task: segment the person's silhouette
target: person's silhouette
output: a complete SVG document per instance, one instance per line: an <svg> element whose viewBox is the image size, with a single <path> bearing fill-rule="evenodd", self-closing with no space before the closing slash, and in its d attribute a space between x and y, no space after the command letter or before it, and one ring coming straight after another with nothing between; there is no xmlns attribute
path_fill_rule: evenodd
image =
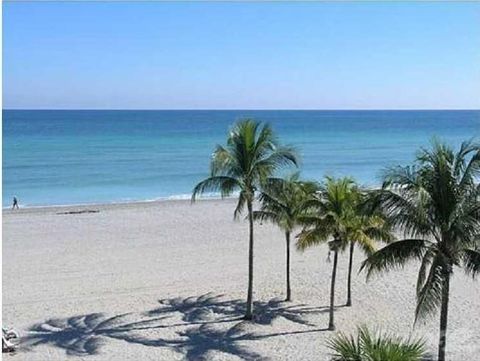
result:
<svg viewBox="0 0 480 361"><path fill-rule="evenodd" d="M13 198L13 201L12 210L17 209L19 209L18 201L15 195Z"/></svg>

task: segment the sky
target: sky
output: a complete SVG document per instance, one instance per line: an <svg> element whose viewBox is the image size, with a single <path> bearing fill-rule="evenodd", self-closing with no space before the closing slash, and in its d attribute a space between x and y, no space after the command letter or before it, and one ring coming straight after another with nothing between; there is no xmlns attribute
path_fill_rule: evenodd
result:
<svg viewBox="0 0 480 361"><path fill-rule="evenodd" d="M480 109L480 2L362 2L247 3L129 2L3 2L3 108L8 109L367 109Z"/></svg>

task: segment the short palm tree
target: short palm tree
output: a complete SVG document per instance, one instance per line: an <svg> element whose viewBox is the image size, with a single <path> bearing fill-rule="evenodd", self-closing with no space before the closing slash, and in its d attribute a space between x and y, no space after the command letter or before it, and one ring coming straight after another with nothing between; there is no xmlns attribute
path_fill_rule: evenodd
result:
<svg viewBox="0 0 480 361"><path fill-rule="evenodd" d="M434 140L431 149L422 149L418 152L414 166L392 168L386 172L383 186L374 197L373 205L380 208L385 213L392 225L404 231L405 239L391 243L367 258L362 267L367 270L367 278L375 273L402 266L411 258L421 261L417 284L417 295L416 320L433 312L440 306L440 331L438 351L438 361L445 361L446 339L450 286L450 279L455 266L462 267L469 273L473 275L480 273L480 252L477 239L480 227L480 187L478 180L480 169L480 145L464 141L457 152L443 143Z"/></svg>
<svg viewBox="0 0 480 361"><path fill-rule="evenodd" d="M350 336L340 333L327 341L327 346L334 352L332 361L420 361L426 356L424 340L419 339L404 338L387 333L375 332L370 331L365 325L357 328L357 336Z"/></svg>
<svg viewBox="0 0 480 361"><path fill-rule="evenodd" d="M334 253L331 281L330 295L329 330L335 330L334 319L335 286L338 258L338 253L346 248L348 243L347 226L347 221L352 212L352 208L356 201L357 194L356 186L353 180L349 178L344 178L338 179L327 177L325 183L321 185L319 190L312 199L305 204L309 214L300 218L305 227L298 236L297 249L303 250L311 246L326 242L328 242L329 250Z"/></svg>
<svg viewBox="0 0 480 361"><path fill-rule="evenodd" d="M297 155L292 148L280 146L270 126L261 124L251 119L246 119L236 123L232 128L228 137L226 146L217 146L213 154L211 162L211 176L196 185L192 195L192 203L196 197L206 191L219 191L222 197L228 196L239 190L239 196L237 206L234 212L236 218L247 206L249 225L249 246L248 287L245 319L251 320L253 316L253 256L254 238L253 203L256 191L260 189L269 177L273 175L278 169L284 166L297 163Z"/></svg>
<svg viewBox="0 0 480 361"><path fill-rule="evenodd" d="M299 225L299 219L305 212L304 204L307 200L316 190L316 184L312 182L299 181L299 174L296 173L284 179L280 178L270 178L260 195L261 209L254 212L254 219L262 221L269 221L279 226L285 232L286 246L286 301L291 301L290 268L290 239L292 231Z"/></svg>

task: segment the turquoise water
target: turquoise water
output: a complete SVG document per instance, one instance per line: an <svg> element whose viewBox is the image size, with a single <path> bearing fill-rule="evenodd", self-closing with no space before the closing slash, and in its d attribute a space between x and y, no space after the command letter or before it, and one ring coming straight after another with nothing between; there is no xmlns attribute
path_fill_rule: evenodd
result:
<svg viewBox="0 0 480 361"><path fill-rule="evenodd" d="M195 183L207 175L210 156L215 145L224 142L229 127L237 118L250 117L271 123L283 142L296 146L302 155L301 173L307 178L320 180L324 175L351 175L365 185L378 185L380 170L387 165L405 164L411 161L418 146L426 146L434 135L441 137L453 145L458 145L462 140L480 136L480 111L99 111L3 110L3 207L10 205L13 195L17 196L21 205L48 205L147 200L172 197L188 197Z"/></svg>

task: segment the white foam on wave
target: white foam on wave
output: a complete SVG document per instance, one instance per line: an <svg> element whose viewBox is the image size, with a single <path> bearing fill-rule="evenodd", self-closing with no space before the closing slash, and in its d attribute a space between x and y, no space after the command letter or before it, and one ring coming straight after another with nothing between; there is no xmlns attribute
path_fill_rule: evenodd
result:
<svg viewBox="0 0 480 361"><path fill-rule="evenodd" d="M35 205L23 204L19 204L20 208L21 209L54 208L75 207L101 206L104 205L128 204L135 203L149 203L166 201L183 200L190 200L192 196L189 192L184 194L177 194L166 196L144 199L137 199L125 198L113 201L93 202L62 204ZM209 193L205 193L197 197L197 200L208 199L214 200L215 199L222 199L221 194L217 192L213 192ZM239 196L239 192L234 192L228 197L223 198L235 198ZM10 210L12 206L8 206L1 208L4 210Z"/></svg>

